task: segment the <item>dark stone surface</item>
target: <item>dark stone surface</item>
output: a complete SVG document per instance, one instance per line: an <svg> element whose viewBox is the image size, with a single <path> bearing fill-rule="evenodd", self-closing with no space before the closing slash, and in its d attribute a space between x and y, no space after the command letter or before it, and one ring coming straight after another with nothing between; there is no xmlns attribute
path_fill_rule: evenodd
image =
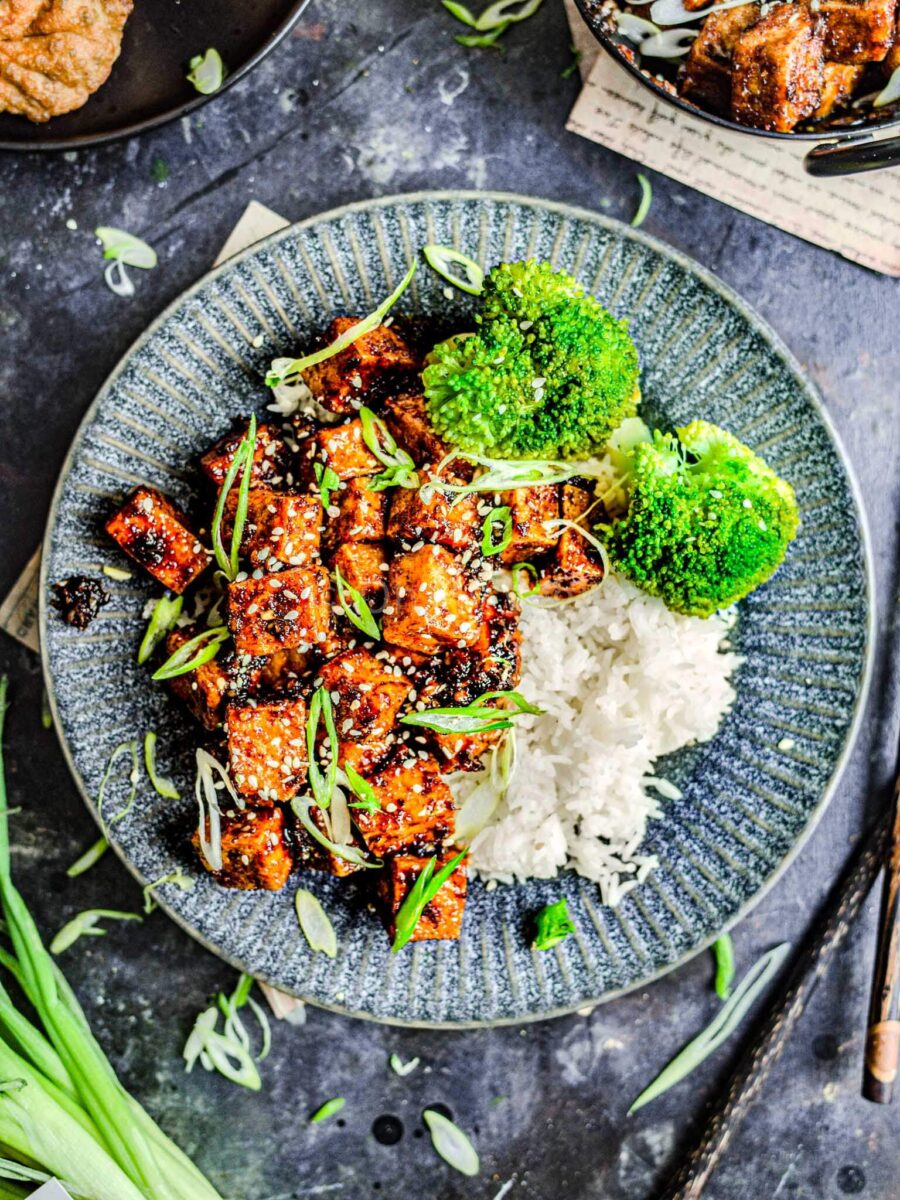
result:
<svg viewBox="0 0 900 1200"><path fill-rule="evenodd" d="M364 196L432 187L488 187L563 199L628 219L637 201L634 165L562 131L578 85L559 76L570 60L568 30L555 2L509 35L507 54L465 51L453 42L454 23L435 1L382 0L365 6L315 0L295 36L248 79L190 121L133 142L73 156L0 158L0 390L5 418L0 464L0 593L4 595L40 538L54 480L76 425L99 384L147 321L204 271L251 196L294 219ZM433 1034L354 1023L311 1010L305 1028L278 1027L262 1094L251 1095L201 1071L185 1077L178 1056L194 1015L215 988L231 986L231 972L158 914L137 930L116 926L104 942L80 942L64 963L125 1082L234 1200L389 1197L393 1200L491 1200L511 1178L510 1200L643 1200L671 1168L725 1072L736 1042L679 1087L629 1120L627 1104L674 1050L716 1011L706 955L642 993L580 1017L520 1029ZM800 857L734 936L741 966L778 939L799 937L866 822L885 800L896 745L897 701L896 575L900 442L896 392L900 369L896 323L897 281L881 278L657 177L647 229L698 258L744 294L778 330L817 382L859 474L872 530L879 598L879 663L861 736L831 807ZM869 1106L859 1096L861 1042L874 939L873 898L707 1192L711 1200L867 1197L894 1200L900 1187L898 1109ZM63 869L96 834L68 776L54 734L40 728L40 674L32 655L3 638L0 665L14 678L15 706L9 722L10 770L19 883L48 934L86 906L132 907L141 900L125 871L110 859L75 883ZM137 296L124 302L106 290L90 229L104 222L145 236L160 251L160 268L137 278ZM472 1134L482 1154L483 1175L470 1181L445 1168L421 1133L421 1110L438 1101ZM308 1126L309 1113L334 1094L348 1097L341 1123ZM400 1117L405 1133L396 1145L380 1145L371 1130L382 1113ZM399 1080L386 1065L390 1052L423 1059L418 1072Z"/></svg>

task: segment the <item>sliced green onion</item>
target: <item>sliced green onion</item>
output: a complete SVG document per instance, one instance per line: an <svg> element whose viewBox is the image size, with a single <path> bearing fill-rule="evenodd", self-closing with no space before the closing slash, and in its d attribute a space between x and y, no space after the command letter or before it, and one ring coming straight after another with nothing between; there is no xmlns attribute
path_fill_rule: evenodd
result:
<svg viewBox="0 0 900 1200"><path fill-rule="evenodd" d="M51 729L53 723L52 712L50 707L49 698L46 689L42 689L41 698L41 721L42 727L46 730Z"/></svg>
<svg viewBox="0 0 900 1200"><path fill-rule="evenodd" d="M331 493L340 487L340 478L332 468L317 461L313 465L315 478L319 488L319 496L322 507L327 510L330 506Z"/></svg>
<svg viewBox="0 0 900 1200"><path fill-rule="evenodd" d="M350 803L350 807L359 808L371 813L381 811L381 804L373 786L353 769L349 764L345 764L343 771L349 787L358 800Z"/></svg>
<svg viewBox="0 0 900 1200"><path fill-rule="evenodd" d="M155 911L157 904L153 894L157 888L169 884L175 885L183 892L191 891L195 886L195 880L183 873L180 869L163 875L142 888L144 899L143 903L144 911L148 915Z"/></svg>
<svg viewBox="0 0 900 1200"><path fill-rule="evenodd" d="M149 780L158 794L165 799L176 800L180 799L180 794L171 780L158 774L156 759L157 734L153 731L149 731L145 734L144 745L144 758L145 766Z"/></svg>
<svg viewBox="0 0 900 1200"><path fill-rule="evenodd" d="M157 264L157 254L146 242L119 228L102 226L95 229L95 235L101 242L103 249L103 258L141 269L153 269Z"/></svg>
<svg viewBox="0 0 900 1200"><path fill-rule="evenodd" d="M437 466L423 489L442 491L459 495L488 492L497 492L565 482L577 475L586 475L585 464L571 464L550 460L500 460L456 450L448 454ZM485 469L482 473L466 484L451 484L441 477L443 470L458 458Z"/></svg>
<svg viewBox="0 0 900 1200"><path fill-rule="evenodd" d="M116 582L124 582L133 578L133 573L129 570L122 568L104 564L101 569L104 575Z"/></svg>
<svg viewBox="0 0 900 1200"><path fill-rule="evenodd" d="M483 289L484 271L473 259L453 248L433 243L424 245L422 252L429 265L442 277L454 286L467 293L474 295L480 294ZM451 270L451 266L457 266L462 268L464 276Z"/></svg>
<svg viewBox="0 0 900 1200"><path fill-rule="evenodd" d="M571 63L560 73L560 77L565 80L573 77L578 70L584 53L578 49L574 45L570 46L573 56Z"/></svg>
<svg viewBox="0 0 900 1200"><path fill-rule="evenodd" d="M61 928L51 942L49 948L52 954L59 955L74 944L81 936L104 936L108 931L97 926L101 919L136 921L143 921L139 914L107 909L90 909L81 912Z"/></svg>
<svg viewBox="0 0 900 1200"><path fill-rule="evenodd" d="M198 808L198 835L200 851L212 871L218 871L222 868L221 827L221 812L218 801L217 776L236 806L242 810L246 804L237 794L227 771L223 765L206 750L198 747L195 752L196 765L195 796Z"/></svg>
<svg viewBox="0 0 900 1200"><path fill-rule="evenodd" d="M731 1036L757 998L782 966L790 950L789 944L785 943L764 954L748 971L730 997L722 1006L713 1021L678 1054L669 1063L650 1085L638 1096L628 1111L630 1115L681 1081Z"/></svg>
<svg viewBox="0 0 900 1200"><path fill-rule="evenodd" d="M341 574L339 568L335 568L335 580L338 599L345 616L354 626L373 640L379 640L381 636L381 629L368 604L361 592L346 581Z"/></svg>
<svg viewBox="0 0 900 1200"><path fill-rule="evenodd" d="M510 506L497 506L486 516L482 525L482 536L481 549L484 556L490 556L502 553L509 545L512 539L512 520ZM493 527L496 523L502 527L500 539L496 544L493 540Z"/></svg>
<svg viewBox="0 0 900 1200"><path fill-rule="evenodd" d="M454 40L459 44L469 48L488 48L494 46L508 27L508 21L496 26L490 33L470 35L455 35ZM502 46L497 48L502 50Z"/></svg>
<svg viewBox="0 0 900 1200"><path fill-rule="evenodd" d="M349 347L358 339L379 326L388 312L407 288L413 277L417 265L415 260L397 287L371 314L349 328L333 342L319 350L294 360L280 360L276 369L274 361L265 381L267 386L276 387L307 369L338 354Z"/></svg>
<svg viewBox="0 0 900 1200"><path fill-rule="evenodd" d="M389 1064L394 1073L401 1077L405 1077L412 1073L420 1064L420 1057L415 1057L405 1062L395 1053L391 1053L389 1060Z"/></svg>
<svg viewBox="0 0 900 1200"><path fill-rule="evenodd" d="M298 888L295 897L295 909L299 925L313 952L321 952L333 960L337 953L337 940L335 931L330 919L316 896L305 888Z"/></svg>
<svg viewBox="0 0 900 1200"><path fill-rule="evenodd" d="M423 1118L429 1130L434 1148L439 1155L452 1167L459 1172L470 1177L477 1175L480 1170L480 1162L478 1154L468 1136L451 1121L440 1113L428 1109L423 1112Z"/></svg>
<svg viewBox="0 0 900 1200"><path fill-rule="evenodd" d="M489 5L476 20L476 29L483 31L492 30L502 24L518 23L529 18L535 14L544 0L497 0Z"/></svg>
<svg viewBox="0 0 900 1200"><path fill-rule="evenodd" d="M699 9L688 10L684 4L684 0L654 0L650 10L650 16L654 22L662 26L698 23L702 21L710 14L714 12L719 13L741 6L742 0L727 0Z"/></svg>
<svg viewBox="0 0 900 1200"><path fill-rule="evenodd" d="M642 225L648 214L652 203L652 187L648 179L642 173L638 173L636 177L639 183L641 190L641 197L638 208L635 213L630 223L634 229Z"/></svg>
<svg viewBox="0 0 900 1200"><path fill-rule="evenodd" d="M873 108L883 107L894 102L900 98L900 66L894 69L888 82L884 89L873 99L872 104Z"/></svg>
<svg viewBox="0 0 900 1200"><path fill-rule="evenodd" d="M110 846L108 840L105 836L100 838L79 857L66 871L67 877L76 878L84 873L97 863Z"/></svg>
<svg viewBox="0 0 900 1200"><path fill-rule="evenodd" d="M460 852L435 874L436 856L429 859L402 903L396 917L395 928L396 932L391 951L395 954L408 943L425 909L449 879L454 871L468 853L468 847Z"/></svg>
<svg viewBox="0 0 900 1200"><path fill-rule="evenodd" d="M714 987L717 996L724 1001L730 997L735 974L735 965L733 943L729 934L724 933L713 944L711 949L715 959L716 969Z"/></svg>
<svg viewBox="0 0 900 1200"><path fill-rule="evenodd" d="M216 1028L220 1013L214 1005L199 1014L184 1048L183 1054L188 1074L198 1059L206 1070L217 1071L230 1081L255 1092L261 1089L262 1083L257 1066L250 1052L237 1037L221 1033Z"/></svg>
<svg viewBox="0 0 900 1200"><path fill-rule="evenodd" d="M181 613L183 605L183 597L179 595L172 598L162 597L156 601L150 617L148 625L138 651L137 661L140 665L148 660L161 640L173 629Z"/></svg>
<svg viewBox="0 0 900 1200"><path fill-rule="evenodd" d="M316 802L320 808L327 809L331 802L335 787L338 768L339 742L334 721L333 708L330 694L326 688L320 686L312 695L306 728L306 739L308 755L308 775L311 788ZM320 716L323 720L330 750L330 757L326 771L322 772L317 756L317 735Z"/></svg>
<svg viewBox="0 0 900 1200"><path fill-rule="evenodd" d="M189 673L215 658L223 644L230 636L228 629L224 626L215 626L201 632L180 646L151 677L155 681L165 680Z"/></svg>
<svg viewBox="0 0 900 1200"><path fill-rule="evenodd" d="M137 740L132 740L120 744L114 748L109 757L99 786L96 802L97 811L101 824L105 828L119 822L130 813L136 798L137 785L139 780L139 762ZM131 767L128 777L131 787L128 799L124 807L107 822L103 815L103 808L105 789L115 764L119 758L128 753L131 759Z"/></svg>
<svg viewBox="0 0 900 1200"><path fill-rule="evenodd" d="M468 705L441 707L410 713L401 718L399 723L426 728L435 732L454 735L482 733L497 729L511 729L516 717L523 714L543 715L544 710L531 704L518 691L503 690L483 693ZM513 704L514 709L489 707L488 701L498 699Z"/></svg>
<svg viewBox="0 0 900 1200"><path fill-rule="evenodd" d="M562 898L558 901L541 909L536 916L536 936L532 947L539 951L547 951L567 938L570 934L574 933L576 928L569 915L566 898Z"/></svg>
<svg viewBox="0 0 900 1200"><path fill-rule="evenodd" d="M336 843L322 832L315 823L310 814L312 806L311 802L301 797L296 797L291 803L292 809L304 827L311 837L336 857L362 868L371 869L380 869L384 864L380 861L371 861L354 845Z"/></svg>
<svg viewBox="0 0 900 1200"><path fill-rule="evenodd" d="M514 594L521 599L526 599L540 593L539 573L536 567L528 562L521 562L513 565L510 569L512 577ZM524 587L521 582L521 572L534 583L530 588Z"/></svg>
<svg viewBox="0 0 900 1200"><path fill-rule="evenodd" d="M189 71L186 78L200 94L205 95L213 94L221 88L225 75L224 63L218 51L211 47L202 55L198 55L191 58L189 64Z"/></svg>
<svg viewBox="0 0 900 1200"><path fill-rule="evenodd" d="M419 488L419 479L416 473L414 461L406 451L399 447L383 420L378 417L367 406L361 406L359 414L362 424L363 441L371 452L386 469L371 479L368 484L369 491L382 491L389 487L398 486L410 489Z"/></svg>
<svg viewBox="0 0 900 1200"><path fill-rule="evenodd" d="M256 418L254 413L250 418L247 431L236 448L218 496L211 529L214 554L219 567L230 581L234 579L238 572L240 548L247 516L248 500L256 442L257 428ZM222 523L226 501L240 469L242 471L231 541L230 552L226 552L222 537Z"/></svg>
<svg viewBox="0 0 900 1200"><path fill-rule="evenodd" d="M476 28L476 18L472 12L465 6L455 0L442 0L443 6L459 21L473 28Z"/></svg>
<svg viewBox="0 0 900 1200"><path fill-rule="evenodd" d="M310 1123L320 1123L334 1116L338 1113L345 1107L346 1101L344 1097L335 1097L325 1102L310 1118Z"/></svg>

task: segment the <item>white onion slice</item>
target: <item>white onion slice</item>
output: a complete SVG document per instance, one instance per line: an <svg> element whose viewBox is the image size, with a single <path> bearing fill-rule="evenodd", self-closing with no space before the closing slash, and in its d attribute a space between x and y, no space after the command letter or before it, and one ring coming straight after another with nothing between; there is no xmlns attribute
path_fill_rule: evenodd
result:
<svg viewBox="0 0 900 1200"><path fill-rule="evenodd" d="M893 72L885 88L876 96L872 102L872 108L878 108L883 107L900 99L900 66L893 71Z"/></svg>
<svg viewBox="0 0 900 1200"><path fill-rule="evenodd" d="M618 12L614 14L617 29L622 35L638 43L642 43L646 38L660 34L661 30L654 22L628 12Z"/></svg>
<svg viewBox="0 0 900 1200"><path fill-rule="evenodd" d="M696 37L696 31L690 30L668 29L647 38L640 43L640 51L643 57L652 57L664 59L673 59L681 57L687 54Z"/></svg>
<svg viewBox="0 0 900 1200"><path fill-rule="evenodd" d="M669 26L688 24L704 20L711 13L724 11L741 6L749 0L725 0L721 2L696 11L690 11L685 8L682 0L654 0L650 10L650 15L653 21L660 25Z"/></svg>

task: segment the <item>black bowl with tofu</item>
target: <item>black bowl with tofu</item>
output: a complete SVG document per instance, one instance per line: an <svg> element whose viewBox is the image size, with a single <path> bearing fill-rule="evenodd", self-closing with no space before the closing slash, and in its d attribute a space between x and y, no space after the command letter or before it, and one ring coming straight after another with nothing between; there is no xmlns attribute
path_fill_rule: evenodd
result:
<svg viewBox="0 0 900 1200"><path fill-rule="evenodd" d="M662 33L654 36L647 4L618 5L615 0L575 0L598 43L659 100L727 130L760 137L817 142L803 160L807 172L820 176L836 176L900 165L900 137L874 139L875 132L900 126L900 99L875 107L871 103L900 69L899 0L816 0L794 3L705 4L700 0L670 0L666 7L686 10L678 23L658 26ZM671 53L673 40L681 43L681 53Z"/></svg>

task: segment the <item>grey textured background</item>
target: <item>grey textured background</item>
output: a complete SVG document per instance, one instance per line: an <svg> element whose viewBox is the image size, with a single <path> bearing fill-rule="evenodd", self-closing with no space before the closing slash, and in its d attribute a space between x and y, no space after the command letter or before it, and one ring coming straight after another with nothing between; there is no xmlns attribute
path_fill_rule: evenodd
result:
<svg viewBox="0 0 900 1200"><path fill-rule="evenodd" d="M628 218L637 202L634 165L562 131L578 83L559 77L571 59L564 15L554 0L508 36L506 53L464 51L451 40L457 26L434 0L383 0L358 6L315 0L293 37L250 78L190 120L133 142L67 156L0 157L0 398L6 418L0 452L0 593L5 593L40 538L55 476L80 416L110 368L152 316L204 271L251 196L294 219L367 195L434 187L493 187L557 198ZM674 1050L716 1011L705 955L651 989L583 1017L519 1029L457 1034L392 1030L311 1012L305 1029L278 1028L261 1095L243 1093L216 1077L182 1074L179 1053L194 1014L232 974L159 915L137 930L125 926L69 952L64 964L124 1079L232 1200L490 1199L511 1178L510 1200L643 1200L675 1163L679 1147L699 1126L736 1043L674 1091L629 1120L628 1102ZM859 743L831 809L795 865L735 935L744 966L775 939L799 937L849 849L888 792L897 727L897 525L900 454L896 281L878 277L657 177L647 229L698 258L746 296L779 331L819 384L861 479L873 535L880 604L880 664ZM894 1200L900 1190L900 1108L878 1109L859 1099L861 1039L873 948L875 905L872 901L707 1193L711 1200L865 1197ZM21 887L48 934L85 906L134 907L140 900L126 872L110 859L73 884L63 869L96 833L66 773L54 736L40 728L40 681L34 657L3 638L0 665L13 676L15 699L9 734L12 801L26 806L16 821L16 866ZM160 268L137 279L137 296L122 302L105 289L91 229L100 223L122 226L146 237L160 252ZM421 1136L421 1109L443 1102L479 1145L484 1170L476 1181L452 1175ZM369 1133L373 1118L386 1111L402 1118L406 1134L395 1147L380 1147ZM325 1099L340 1093L348 1098L342 1124L308 1127L305 1117ZM423 1068L401 1081L386 1067L389 1053L422 1057Z"/></svg>

